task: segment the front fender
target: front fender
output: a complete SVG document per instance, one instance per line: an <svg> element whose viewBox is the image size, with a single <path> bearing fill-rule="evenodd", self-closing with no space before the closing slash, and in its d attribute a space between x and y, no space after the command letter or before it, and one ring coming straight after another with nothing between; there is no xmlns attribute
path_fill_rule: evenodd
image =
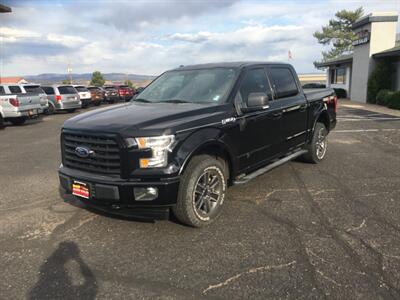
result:
<svg viewBox="0 0 400 300"><path fill-rule="evenodd" d="M186 137L183 141L178 150L176 154L176 160L180 167L179 175L181 174L192 157L206 148L211 147L219 149L228 155L230 161L227 163L234 163L235 156L228 145L225 141L223 131L219 128L204 128L193 133Z"/></svg>

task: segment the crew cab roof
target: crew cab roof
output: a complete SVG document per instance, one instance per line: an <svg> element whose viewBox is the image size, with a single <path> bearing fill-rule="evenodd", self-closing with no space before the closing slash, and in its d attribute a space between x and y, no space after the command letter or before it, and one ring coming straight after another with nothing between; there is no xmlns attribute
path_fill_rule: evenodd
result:
<svg viewBox="0 0 400 300"><path fill-rule="evenodd" d="M174 70L193 70L198 69L219 68L238 68L249 67L259 65L291 65L286 63L272 62L267 62L263 61L255 62L248 61L248 62L244 61L241 62L229 62L213 63L201 64L193 65L181 66L177 68L173 69Z"/></svg>

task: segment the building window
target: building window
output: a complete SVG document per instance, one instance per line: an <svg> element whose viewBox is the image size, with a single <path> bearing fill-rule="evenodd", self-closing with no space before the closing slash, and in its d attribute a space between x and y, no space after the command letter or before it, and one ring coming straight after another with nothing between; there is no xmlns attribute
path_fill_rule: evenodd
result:
<svg viewBox="0 0 400 300"><path fill-rule="evenodd" d="M339 68L334 68L330 69L330 83L333 84L345 84L346 82L346 67L337 67Z"/></svg>

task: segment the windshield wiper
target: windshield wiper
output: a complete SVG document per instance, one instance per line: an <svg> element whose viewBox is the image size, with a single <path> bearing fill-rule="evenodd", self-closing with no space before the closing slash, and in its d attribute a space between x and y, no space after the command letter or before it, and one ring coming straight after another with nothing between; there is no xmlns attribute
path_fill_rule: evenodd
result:
<svg viewBox="0 0 400 300"><path fill-rule="evenodd" d="M133 101L139 102L149 103L152 102L146 99L141 98L138 98L133 100Z"/></svg>
<svg viewBox="0 0 400 300"><path fill-rule="evenodd" d="M161 101L159 102L166 103L189 103L189 101L182 100L178 99L173 99L169 100Z"/></svg>

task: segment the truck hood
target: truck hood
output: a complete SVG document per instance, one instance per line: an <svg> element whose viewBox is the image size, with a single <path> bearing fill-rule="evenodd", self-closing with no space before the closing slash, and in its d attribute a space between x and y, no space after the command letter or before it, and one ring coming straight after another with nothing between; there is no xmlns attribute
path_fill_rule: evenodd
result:
<svg viewBox="0 0 400 300"><path fill-rule="evenodd" d="M65 129L102 132L107 133L117 133L123 136L142 136L151 135L173 134L178 131L219 122L233 115L233 108L232 104L215 105L209 105L190 103L182 103L178 104L170 103L139 103L131 102L106 108L98 109L78 115L66 121L63 127Z"/></svg>

